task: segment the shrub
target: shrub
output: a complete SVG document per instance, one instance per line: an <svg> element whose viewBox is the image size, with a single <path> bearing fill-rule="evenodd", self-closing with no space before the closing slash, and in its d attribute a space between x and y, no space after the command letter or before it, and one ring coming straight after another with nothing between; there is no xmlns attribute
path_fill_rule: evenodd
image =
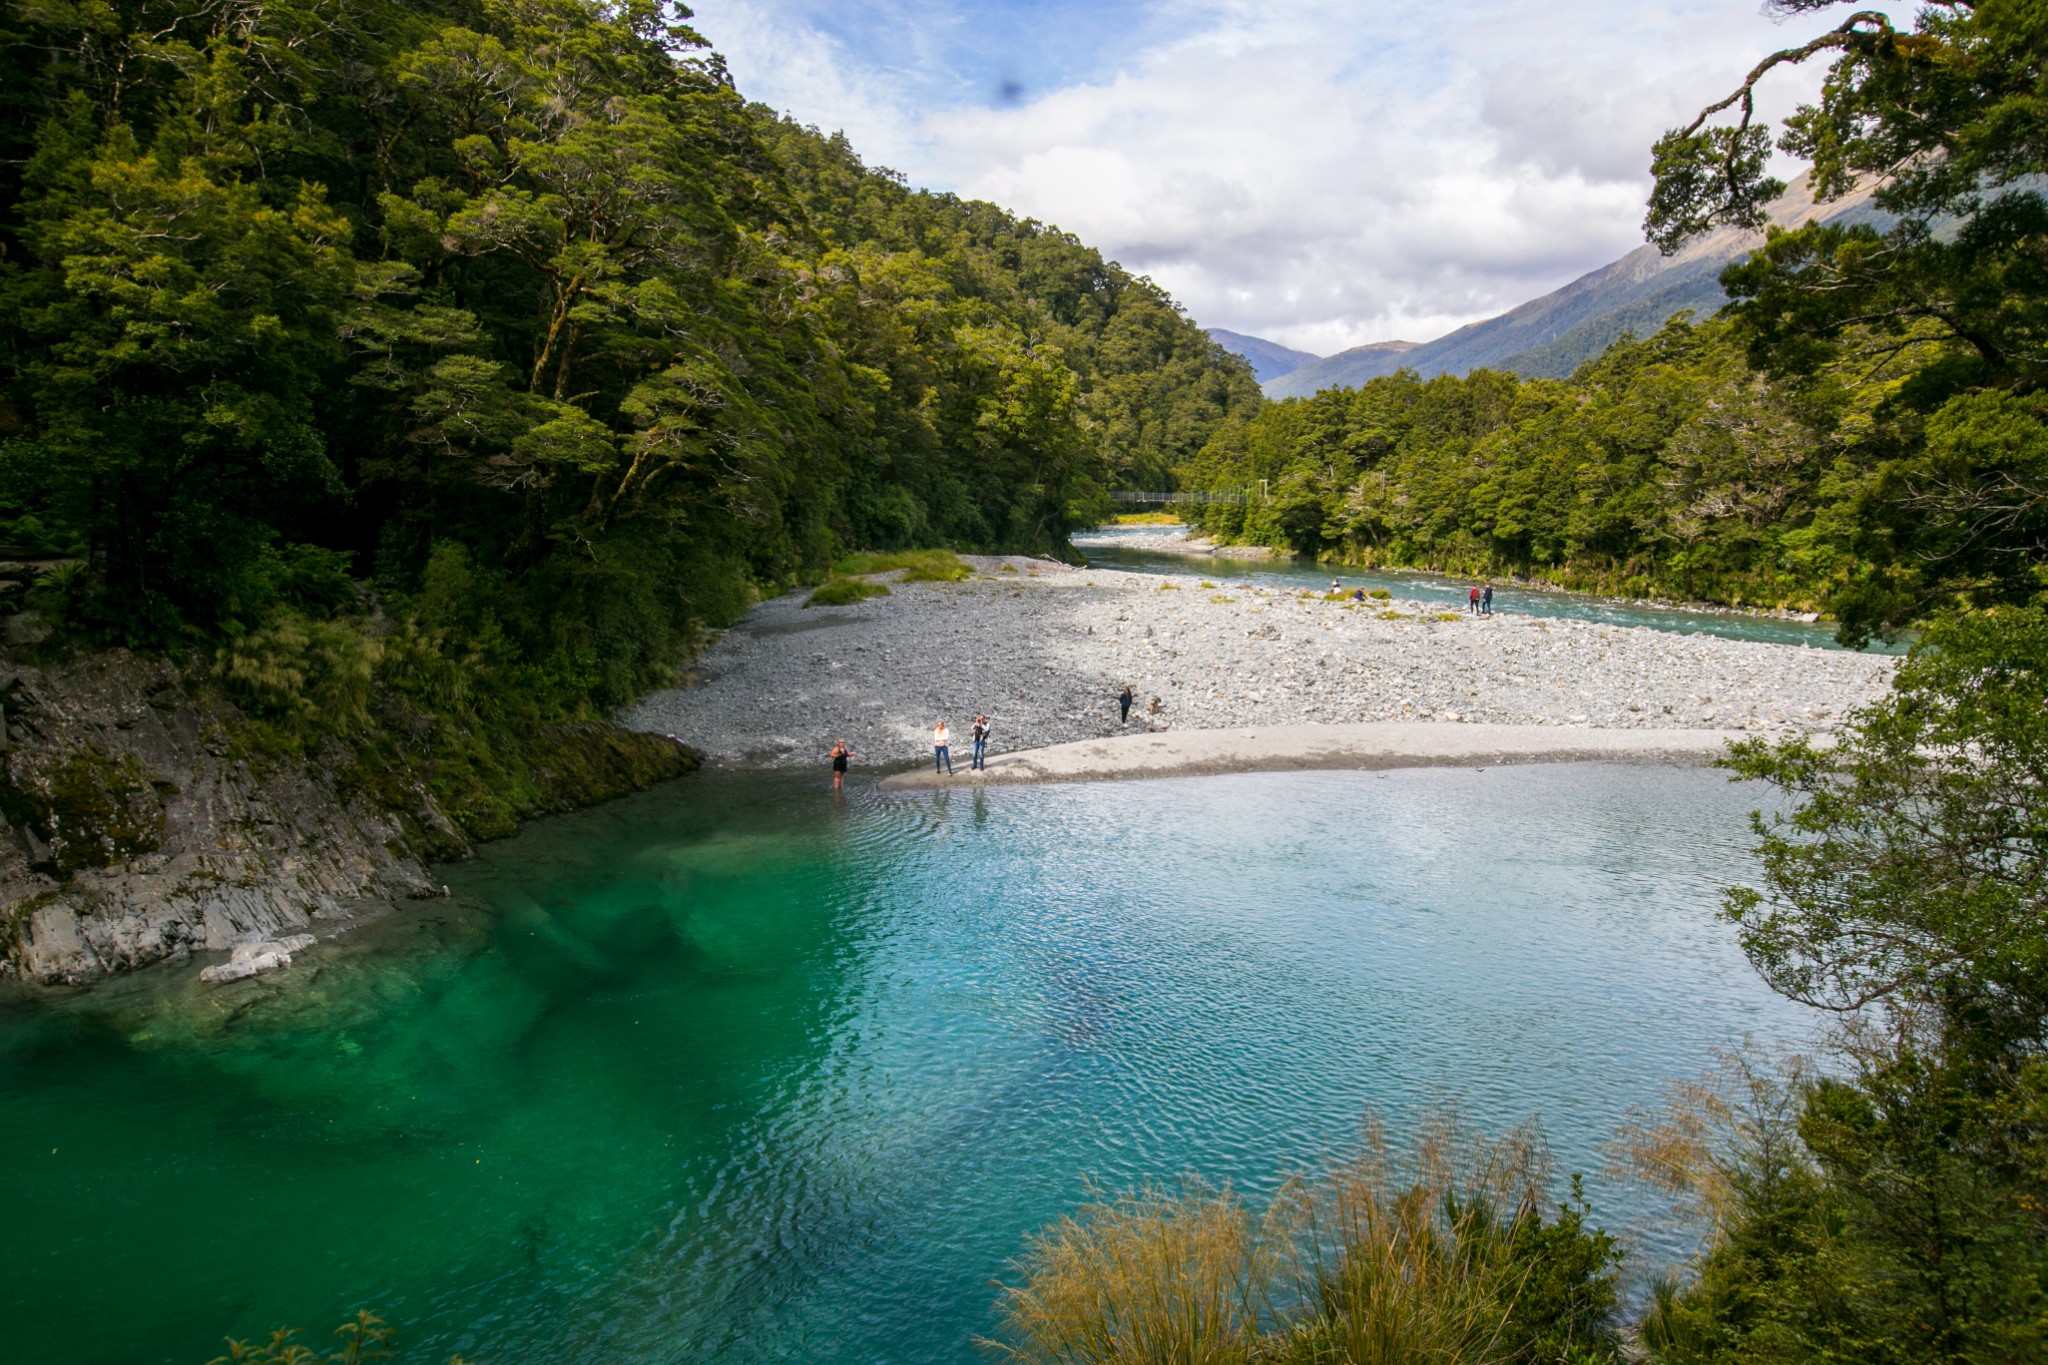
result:
<svg viewBox="0 0 2048 1365"><path fill-rule="evenodd" d="M1257 1218L1234 1193L1189 1181L1177 1195L1150 1188L1112 1200L1097 1200L1034 1238L1018 1265L1022 1282L1000 1292L998 1349L1016 1360L1067 1365L1138 1365L1151 1362L1282 1362L1289 1365L1537 1365L1538 1361L1607 1362L1617 1360L1615 1245L1603 1231L1586 1229L1582 1197L1547 1220L1540 1209L1550 1165L1538 1135L1526 1126L1492 1142L1471 1134L1451 1115L1431 1121L1406 1161L1393 1158L1378 1123L1369 1123L1363 1152L1316 1182L1291 1182Z"/></svg>
<svg viewBox="0 0 2048 1365"><path fill-rule="evenodd" d="M367 634L360 622L347 618L330 621L311 620L291 610L279 610L263 626L231 639L217 651L215 671L238 701L254 713L277 719L311 720L317 717L338 730L364 720L372 678L383 651L381 642Z"/></svg>

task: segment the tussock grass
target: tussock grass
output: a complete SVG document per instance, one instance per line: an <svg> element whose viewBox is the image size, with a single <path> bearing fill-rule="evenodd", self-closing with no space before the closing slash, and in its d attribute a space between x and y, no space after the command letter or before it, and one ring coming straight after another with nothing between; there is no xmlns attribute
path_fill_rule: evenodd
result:
<svg viewBox="0 0 2048 1365"><path fill-rule="evenodd" d="M1456 612L1440 612L1435 614L1435 619L1439 621L1450 622L1454 622L1463 619L1464 614Z"/></svg>
<svg viewBox="0 0 2048 1365"><path fill-rule="evenodd" d="M973 570L952 551L944 549L857 553L841 559L833 567L833 577L848 578L885 573L902 570L904 582L941 582L958 581L971 577Z"/></svg>
<svg viewBox="0 0 2048 1365"><path fill-rule="evenodd" d="M1036 1236L1018 1264L1023 1282L1003 1289L999 1305L1005 1340L993 1344L1012 1359L1030 1362L1100 1362L1104 1365L1150 1365L1154 1362L1217 1365L1248 1360L1259 1348L1275 1276L1275 1248L1286 1239L1256 1224L1242 1202L1230 1189L1213 1190L1192 1179L1178 1193L1152 1188L1090 1204Z"/></svg>
<svg viewBox="0 0 2048 1365"><path fill-rule="evenodd" d="M1112 1199L1098 1199L1036 1236L1016 1265L1022 1278L999 1292L999 1339L985 1344L1012 1360L1038 1365L1514 1365L1539 1361L1614 1362L1612 1243L1565 1208L1547 1225L1540 1210L1551 1167L1539 1136L1527 1125L1489 1141L1446 1113L1428 1122L1406 1158L1396 1159L1378 1122L1368 1122L1360 1153L1315 1181L1292 1181L1256 1216L1235 1193L1188 1179L1176 1193L1149 1187Z"/></svg>
<svg viewBox="0 0 2048 1365"><path fill-rule="evenodd" d="M1148 526L1180 526L1185 524L1181 515L1168 512L1146 512L1114 515L1110 524L1121 526L1143 525Z"/></svg>

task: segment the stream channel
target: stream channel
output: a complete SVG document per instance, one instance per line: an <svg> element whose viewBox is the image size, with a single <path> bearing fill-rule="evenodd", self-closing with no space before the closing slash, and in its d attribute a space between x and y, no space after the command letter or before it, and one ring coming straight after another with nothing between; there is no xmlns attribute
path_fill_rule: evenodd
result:
<svg viewBox="0 0 2048 1365"><path fill-rule="evenodd" d="M1092 567L1174 575L1189 575L1289 589L1327 590L1333 579L1347 593L1357 588L1385 590L1397 598L1465 611L1473 581L1414 571L1373 569L1324 564L1297 558L1239 558L1186 548L1187 527L1108 527L1075 534L1071 540ZM1834 637L1835 623L1794 617L1615 599L1588 594L1494 583L1496 612L1818 648L1842 648ZM1875 653L1904 653L1912 641L1909 634L1892 643L1874 640L1868 648Z"/></svg>
<svg viewBox="0 0 2048 1365"><path fill-rule="evenodd" d="M1489 1129L1538 1115L1563 1172L1588 1171L1596 1217L1639 1241L1639 1263L1685 1254L1687 1233L1658 1221L1650 1197L1599 1171L1616 1122L1747 1035L1797 1046L1813 1023L1764 989L1715 913L1719 887L1749 876L1745 814L1762 796L1701 768L1566 765L1233 776L883 796L863 773L836 799L818 774L707 772L586 813L545 821L443 873L455 891L314 950L289 971L211 990L179 963L70 995L0 999L0 1288L12 1360L28 1365L201 1365L235 1337L293 1323L315 1341L360 1305L398 1326L402 1361L440 1365L456 1350L485 1365L585 1362L967 1362L992 1326L993 1286L1033 1230L1103 1189L1196 1172L1257 1197L1351 1148L1369 1108L1398 1133L1447 1099Z"/></svg>

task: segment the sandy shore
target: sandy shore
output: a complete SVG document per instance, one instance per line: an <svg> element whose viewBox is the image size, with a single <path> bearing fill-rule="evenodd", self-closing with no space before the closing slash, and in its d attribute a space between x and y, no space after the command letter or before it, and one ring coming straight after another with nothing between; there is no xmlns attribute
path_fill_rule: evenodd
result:
<svg viewBox="0 0 2048 1365"><path fill-rule="evenodd" d="M1484 766L1561 761L1700 762L1717 756L1742 733L1722 730L1596 730L1559 727L1413 722L1385 722L1348 725L1303 725L1122 735L994 756L982 770L969 770L963 761L950 776L924 768L887 777L879 784L883 790L919 790L952 786L1184 776L1230 772L1292 771L1335 768L1365 770L1426 766Z"/></svg>
<svg viewBox="0 0 2048 1365"><path fill-rule="evenodd" d="M1574 621L1514 616L1442 618L1437 606L1410 602L1329 602L1277 588L1204 586L1198 577L1170 578L1015 559L975 561L985 571L964 583L907 585L854 607L805 609L800 592L762 603L702 655L693 685L652 694L620 717L628 725L674 735L725 765L823 767L834 738L848 739L865 770L928 767L932 723L942 715L954 726L956 766L966 769L968 723L981 710L994 721L991 757L1121 734L1401 722L1607 730L1760 732L1826 731L1845 710L1874 698L1890 683L1893 658ZM1119 726L1114 696L1127 679L1140 699L1128 728Z"/></svg>

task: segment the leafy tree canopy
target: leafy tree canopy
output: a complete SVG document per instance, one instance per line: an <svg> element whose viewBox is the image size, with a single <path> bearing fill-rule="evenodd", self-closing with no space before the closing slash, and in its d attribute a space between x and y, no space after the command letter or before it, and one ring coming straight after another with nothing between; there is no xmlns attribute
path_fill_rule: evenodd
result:
<svg viewBox="0 0 2048 1365"><path fill-rule="evenodd" d="M113 637L151 643L258 628L276 610L337 610L334 575L373 576L391 600L421 596L440 548L458 548L512 654L589 681L581 656L603 658L594 696L616 700L651 677L689 623L728 611L749 584L815 574L849 548L925 544L1053 550L1121 479L1157 478L1258 397L1247 368L1211 343L1164 294L1066 235L983 204L911 191L846 146L742 100L680 7L637 0L92 1L9 7L0 89L0 540L82 558L69 592L73 617ZM303 565L318 560L330 586L312 592Z"/></svg>
<svg viewBox="0 0 2048 1365"><path fill-rule="evenodd" d="M1857 11L1823 34L1761 60L1732 94L1658 142L1647 232L1667 252L1711 224L1763 225L1762 205L1784 187L1766 174L1771 131L1754 119L1754 91L1776 69L1827 55L1831 62L1820 99L1789 118L1775 145L1811 162L1814 190L1823 200L1870 181L1890 225L1813 226L1770 233L1764 248L1723 275L1755 363L1778 376L1860 372L1897 390L1875 414L1868 444L1876 473L1855 546L1865 565L1833 598L1852 633L1888 632L1944 602L2022 601L2037 586L2033 568L2048 547L2040 512L2048 489L2048 432L2040 397L2048 371L2048 115L2048 11L2032 0L1944 0L1921 7L1909 32L1878 11ZM1830 0L1776 0L1771 8L1789 17L1833 9Z"/></svg>

